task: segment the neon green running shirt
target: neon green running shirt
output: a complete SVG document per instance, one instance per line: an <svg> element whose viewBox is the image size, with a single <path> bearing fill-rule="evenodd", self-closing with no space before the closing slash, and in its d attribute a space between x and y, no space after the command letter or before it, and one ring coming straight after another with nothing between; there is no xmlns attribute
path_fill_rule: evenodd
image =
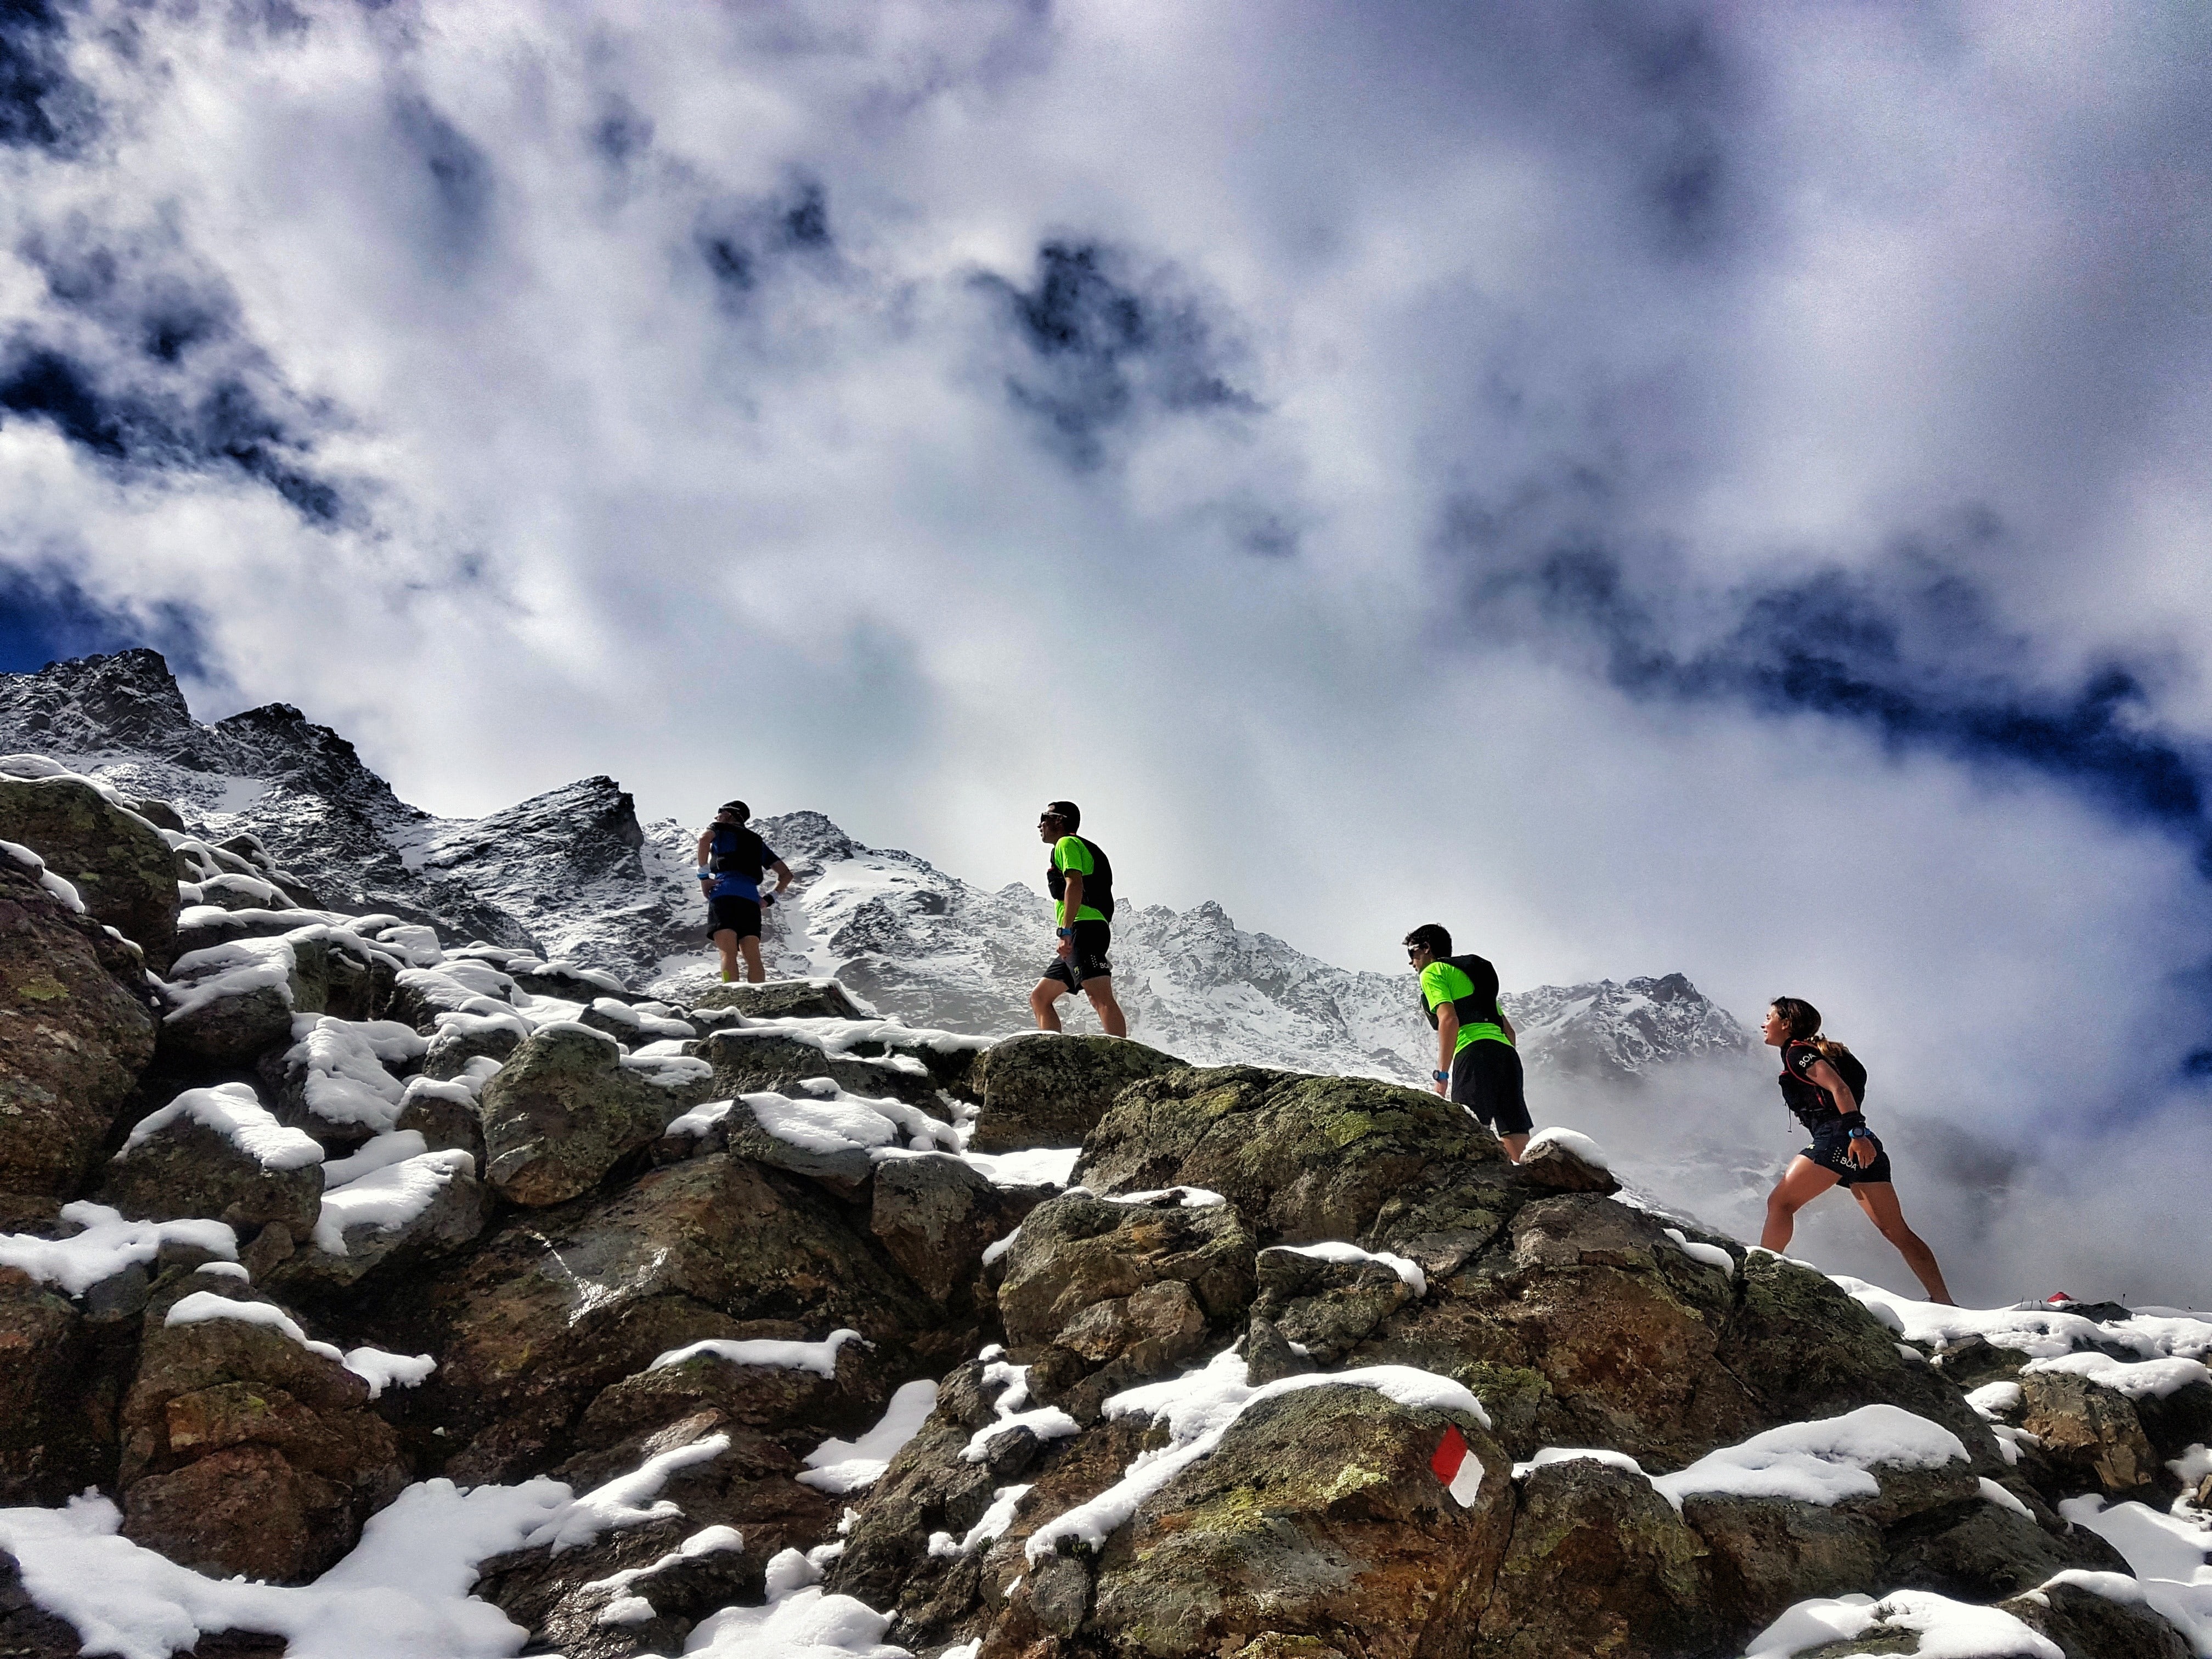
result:
<svg viewBox="0 0 2212 1659"><path fill-rule="evenodd" d="M1095 873L1095 862L1088 848L1080 837L1071 835L1061 837L1054 846L1051 856L1052 867L1063 873L1074 873L1088 878ZM1074 919L1079 921L1107 921L1107 918L1093 906L1085 903ZM1055 904L1055 926L1069 926L1063 899Z"/></svg>
<svg viewBox="0 0 2212 1659"><path fill-rule="evenodd" d="M1423 969L1419 978L1424 1000L1431 1009L1475 995L1474 986L1465 973L1448 962L1436 961ZM1500 1025L1492 1021L1463 1021L1459 1029L1454 1051L1455 1054L1473 1042L1486 1040L1512 1043Z"/></svg>

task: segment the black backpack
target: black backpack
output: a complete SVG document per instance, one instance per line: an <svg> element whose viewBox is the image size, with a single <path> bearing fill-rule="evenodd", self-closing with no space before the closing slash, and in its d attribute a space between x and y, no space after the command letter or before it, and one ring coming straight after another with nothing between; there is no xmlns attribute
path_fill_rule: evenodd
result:
<svg viewBox="0 0 2212 1659"><path fill-rule="evenodd" d="M1453 1006L1462 1025L1501 1021L1498 1001L1500 981L1492 963L1477 954L1463 954L1441 959L1445 964L1456 969L1469 980L1474 988L1471 994L1454 1000ZM1419 991L1425 1019L1433 1030L1439 1024L1436 1010Z"/></svg>
<svg viewBox="0 0 2212 1659"><path fill-rule="evenodd" d="M717 825L714 832L711 848L710 870L718 874L746 874L757 883L763 866L757 850L753 857L746 857L745 841L750 836L757 848L763 844L747 830Z"/></svg>
<svg viewBox="0 0 2212 1659"><path fill-rule="evenodd" d="M1103 849L1085 837L1077 836L1091 854L1095 866L1093 872L1083 878L1083 901L1085 907L1096 908L1109 923L1114 916L1113 874L1110 861ZM1046 883L1050 897L1056 902L1065 898L1066 873L1048 863Z"/></svg>
<svg viewBox="0 0 2212 1659"><path fill-rule="evenodd" d="M1868 1074L1865 1066L1848 1048L1828 1040L1794 1039L1790 1047L1811 1047L1833 1067L1850 1091L1856 1107L1863 1109ZM1819 1086L1786 1066L1785 1068L1808 1087L1817 1090ZM1840 1114L1841 1107L1830 1096L1829 1106Z"/></svg>

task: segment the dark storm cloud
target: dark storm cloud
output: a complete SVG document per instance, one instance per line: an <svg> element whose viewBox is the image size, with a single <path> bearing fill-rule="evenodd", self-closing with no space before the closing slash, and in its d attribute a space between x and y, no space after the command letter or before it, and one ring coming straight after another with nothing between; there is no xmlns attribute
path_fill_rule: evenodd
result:
<svg viewBox="0 0 2212 1659"><path fill-rule="evenodd" d="M209 669L201 628L186 607L167 600L127 609L103 603L84 591L61 567L50 562L27 570L0 566L0 672L34 672L51 662L70 657L106 653L150 644L163 652L179 672L199 676Z"/></svg>
<svg viewBox="0 0 2212 1659"><path fill-rule="evenodd" d="M66 61L67 25L63 9L50 0L0 0L0 146L36 148L64 155L76 149L97 126L97 110L91 93L70 73Z"/></svg>
<svg viewBox="0 0 2212 1659"><path fill-rule="evenodd" d="M1812 714L1873 732L1895 750L1927 750L1972 765L2025 772L2065 787L2128 823L2153 825L2191 843L2201 872L2212 880L2212 753L2159 730L2150 692L2160 666L2109 657L2065 679L2033 680L2022 671L2046 653L2002 623L1969 556L2003 539L2003 527L1985 512L1967 513L1947 536L1900 538L1871 567L1766 574L1723 589L1698 581L1664 544L1632 550L1600 514L1577 523L1571 514L1522 540L1528 513L1462 501L1453 509L1443 539L1448 556L1462 562L1469 605L1484 633L1533 631L1587 647L1607 681L1632 698L1735 705L1771 715ZM1566 493L1602 508L1609 493L1597 473L1570 479Z"/></svg>
<svg viewBox="0 0 2212 1659"><path fill-rule="evenodd" d="M1054 240L1040 246L1030 285L1025 288L991 273L977 276L976 286L997 302L1000 319L1017 345L1017 364L1004 377L1007 395L1038 418L1054 447L1079 468L1095 466L1103 459L1105 434L1146 413L1256 413L1261 405L1228 379L1231 352L1195 300L1173 292L1164 279L1147 283L1133 275L1125 255L1097 243Z"/></svg>
<svg viewBox="0 0 2212 1659"><path fill-rule="evenodd" d="M198 270L183 252L156 239L103 242L78 231L31 239L19 252L45 278L50 308L0 339L0 419L43 422L112 469L132 475L240 475L272 489L312 524L335 525L349 512L345 495L313 463L315 429L331 416L276 386L267 357L244 334L236 298L221 280Z"/></svg>

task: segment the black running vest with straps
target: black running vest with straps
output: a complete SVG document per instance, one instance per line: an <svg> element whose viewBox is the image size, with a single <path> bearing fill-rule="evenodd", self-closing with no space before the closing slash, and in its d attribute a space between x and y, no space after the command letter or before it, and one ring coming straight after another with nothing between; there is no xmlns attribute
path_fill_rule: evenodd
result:
<svg viewBox="0 0 2212 1659"><path fill-rule="evenodd" d="M1503 1024L1503 1017L1498 1003L1499 980L1492 963L1478 955L1466 954L1440 959L1466 975L1473 987L1473 994L1453 1000L1452 1005L1461 1026L1480 1024ZM1427 1022L1433 1030L1439 1025L1437 1010L1416 987Z"/></svg>
<svg viewBox="0 0 2212 1659"><path fill-rule="evenodd" d="M1113 878L1111 864L1103 849L1086 837L1075 836L1089 852L1094 862L1094 872L1083 877L1082 903L1095 909L1109 922L1114 915ZM1048 862L1047 875L1048 891L1056 904L1065 898L1066 874Z"/></svg>

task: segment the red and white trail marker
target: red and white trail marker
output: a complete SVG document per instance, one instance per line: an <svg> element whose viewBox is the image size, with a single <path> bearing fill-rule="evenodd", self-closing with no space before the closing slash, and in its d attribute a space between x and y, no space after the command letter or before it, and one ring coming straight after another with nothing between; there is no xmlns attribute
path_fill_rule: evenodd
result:
<svg viewBox="0 0 2212 1659"><path fill-rule="evenodd" d="M1481 1462L1471 1451L1462 1433L1456 1425L1449 1427L1430 1461L1432 1471L1461 1507L1472 1507L1478 1494L1484 1471Z"/></svg>

